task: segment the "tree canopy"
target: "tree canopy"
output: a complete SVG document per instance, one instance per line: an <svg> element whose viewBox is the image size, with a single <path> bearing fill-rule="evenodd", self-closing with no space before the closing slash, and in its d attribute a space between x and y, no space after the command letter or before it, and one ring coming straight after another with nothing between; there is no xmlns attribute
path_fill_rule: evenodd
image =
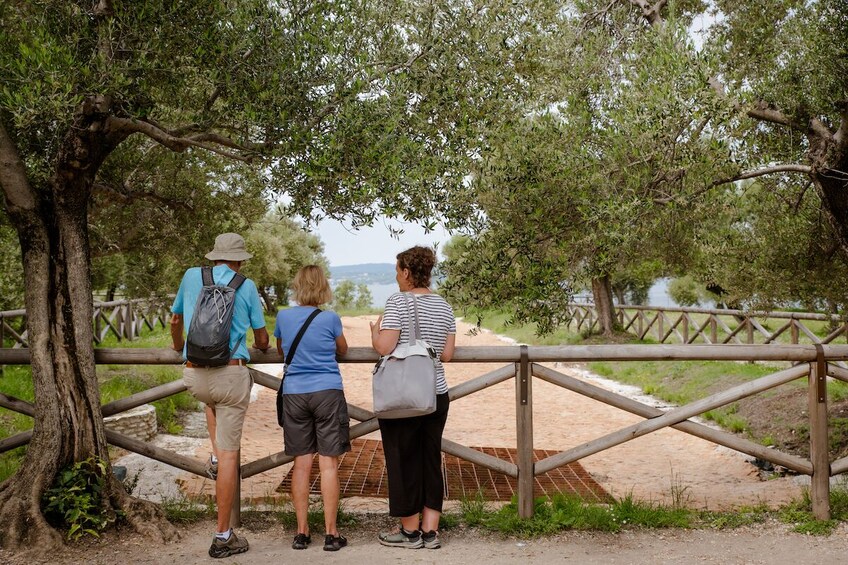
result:
<svg viewBox="0 0 848 565"><path fill-rule="evenodd" d="M500 125L478 163L473 182L480 195L482 212L463 261L446 261L452 295L466 302L490 305L514 301L516 319L537 321L542 332L557 325L570 289L586 287L598 277L624 278L653 264L656 276L690 271L702 273L703 282L721 286L733 295L773 304L816 294L821 287L797 282L813 261L838 274L848 259L846 188L848 164L848 78L845 52L846 9L838 2L748 2L680 2L625 0L614 2L588 1L568 3L555 57L545 78L536 83L536 102L510 122ZM697 18L713 22L701 46L694 42L690 24ZM759 189L749 194L736 181L757 177ZM845 295L840 287L818 296Z"/></svg>

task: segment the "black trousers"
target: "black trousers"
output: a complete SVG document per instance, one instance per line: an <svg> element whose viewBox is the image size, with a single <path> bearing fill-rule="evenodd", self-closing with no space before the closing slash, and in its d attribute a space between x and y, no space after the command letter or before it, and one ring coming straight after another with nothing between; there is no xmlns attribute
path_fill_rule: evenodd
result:
<svg viewBox="0 0 848 565"><path fill-rule="evenodd" d="M388 479L389 501L389 515L395 517L406 517L422 512L424 507L442 512L444 489L441 465L441 441L447 418L450 400L447 393L437 395L437 408L435 412L424 416L409 418L379 420Z"/></svg>

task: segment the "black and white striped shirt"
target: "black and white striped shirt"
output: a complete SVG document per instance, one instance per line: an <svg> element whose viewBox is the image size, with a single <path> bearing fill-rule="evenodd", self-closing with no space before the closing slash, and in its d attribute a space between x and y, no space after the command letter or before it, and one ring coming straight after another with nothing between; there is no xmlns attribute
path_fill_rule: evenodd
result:
<svg viewBox="0 0 848 565"><path fill-rule="evenodd" d="M437 394L447 393L448 388L445 378L444 368L439 358L445 346L448 335L456 333L456 320L452 307L438 294L416 294L421 338L425 340L437 353L437 371L436 390ZM404 293L393 293L388 299L379 329L400 330L399 343L407 343L409 339L409 320L413 315L411 302Z"/></svg>

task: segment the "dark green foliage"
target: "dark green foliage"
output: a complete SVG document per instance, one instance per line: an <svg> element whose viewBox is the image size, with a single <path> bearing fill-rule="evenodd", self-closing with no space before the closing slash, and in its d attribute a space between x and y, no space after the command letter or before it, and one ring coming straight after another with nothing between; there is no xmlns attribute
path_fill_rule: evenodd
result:
<svg viewBox="0 0 848 565"><path fill-rule="evenodd" d="M67 538L75 540L86 534L97 537L113 520L106 513L106 507L103 503L102 495L108 463L93 458L89 458L61 471L53 485L44 492L42 499L42 510L50 523L58 527L67 528Z"/></svg>

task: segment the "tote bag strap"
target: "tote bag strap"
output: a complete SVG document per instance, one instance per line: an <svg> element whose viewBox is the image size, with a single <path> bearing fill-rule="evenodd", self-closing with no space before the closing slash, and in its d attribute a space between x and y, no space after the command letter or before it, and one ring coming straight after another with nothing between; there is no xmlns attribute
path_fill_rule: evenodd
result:
<svg viewBox="0 0 848 565"><path fill-rule="evenodd" d="M417 340L422 339L420 328L420 324L417 303L417 299L415 293L403 293L406 295L407 301L409 329L409 338L408 343L413 346ZM410 297L412 301L412 309L409 308L409 301Z"/></svg>

